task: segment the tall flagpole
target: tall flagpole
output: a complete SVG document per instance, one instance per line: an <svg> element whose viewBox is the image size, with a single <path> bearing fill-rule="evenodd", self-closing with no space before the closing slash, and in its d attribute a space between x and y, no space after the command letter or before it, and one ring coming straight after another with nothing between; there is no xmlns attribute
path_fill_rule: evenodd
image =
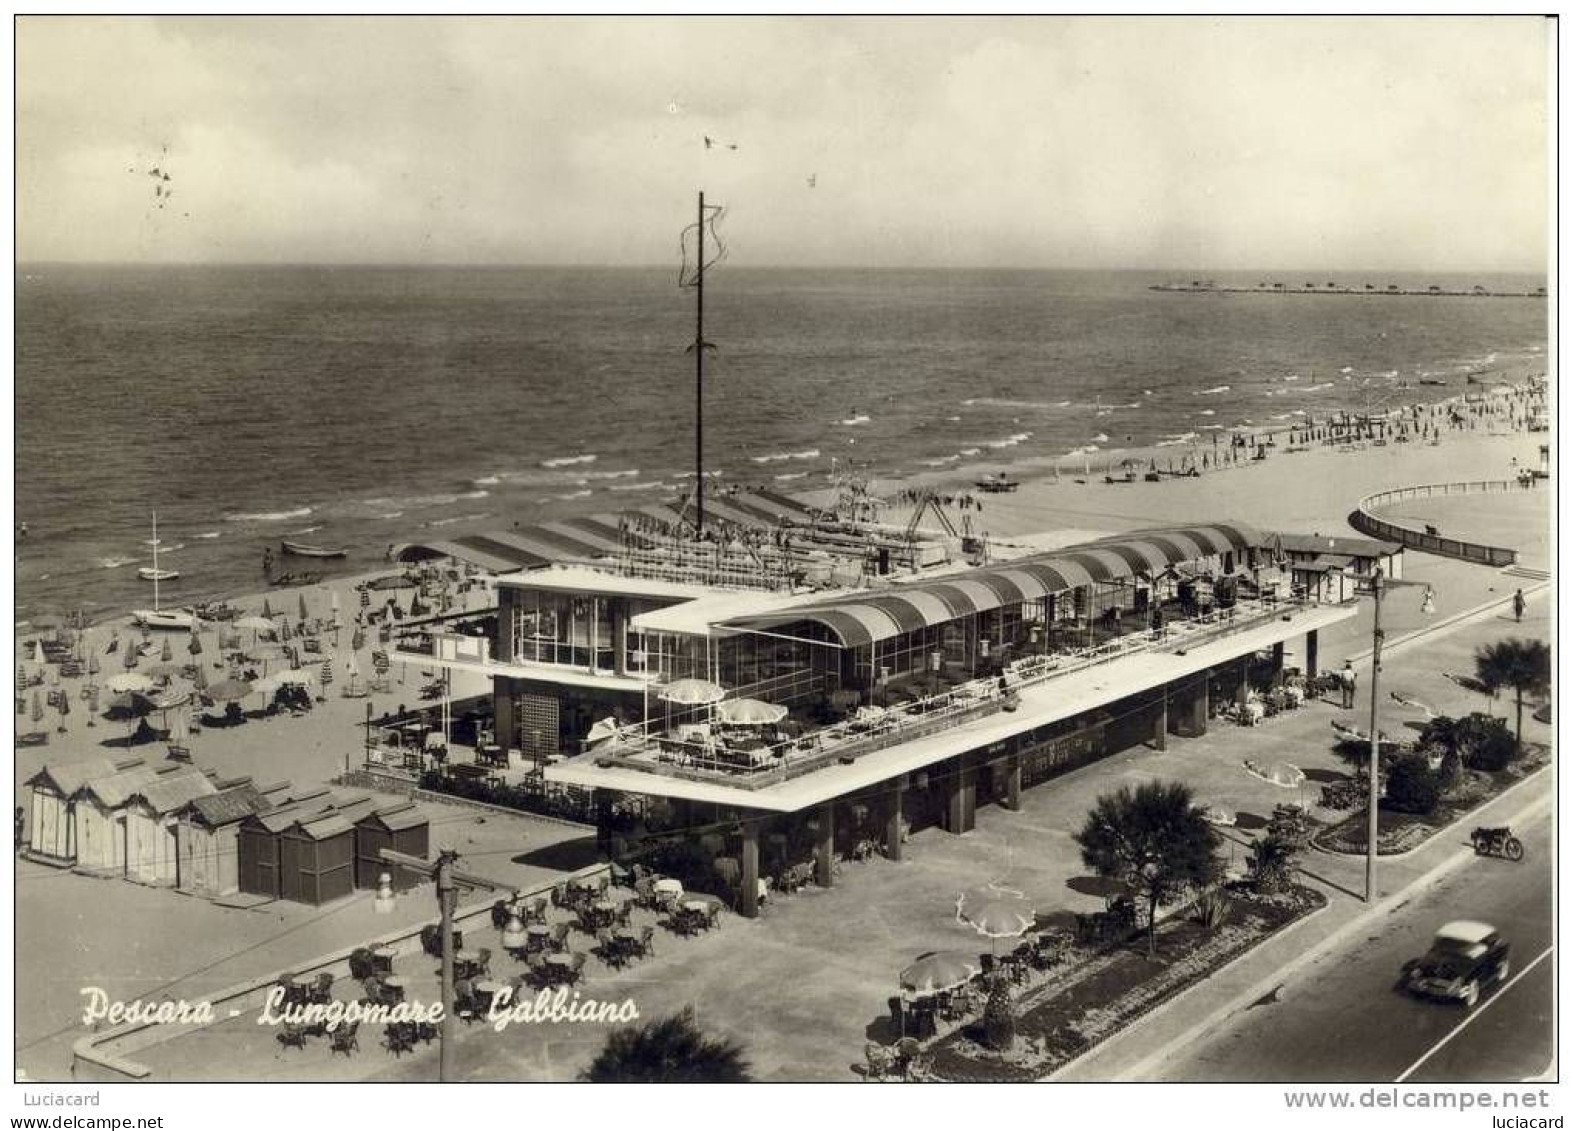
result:
<svg viewBox="0 0 1573 1131"><path fill-rule="evenodd" d="M696 359L696 423L695 476L696 532L702 534L704 523L703 412L703 385L705 341L703 332L705 251L704 232L704 195L701 190L698 196L697 236L698 240L695 361Z"/></svg>

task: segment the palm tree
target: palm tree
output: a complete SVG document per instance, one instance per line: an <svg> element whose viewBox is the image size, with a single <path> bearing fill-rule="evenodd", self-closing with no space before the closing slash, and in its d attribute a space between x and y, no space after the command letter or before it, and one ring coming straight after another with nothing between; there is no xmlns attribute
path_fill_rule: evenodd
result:
<svg viewBox="0 0 1573 1131"><path fill-rule="evenodd" d="M1494 693L1502 689L1512 689L1515 693L1516 716L1515 739L1522 743L1522 713L1525 694L1544 695L1550 688L1551 663L1549 646L1543 641L1511 638L1478 649L1475 656L1476 676L1480 683Z"/></svg>
<svg viewBox="0 0 1573 1131"><path fill-rule="evenodd" d="M690 1007L675 1015L613 1032L593 1063L579 1075L582 1081L604 1083L655 1083L662 1082L727 1083L752 1082L742 1048L725 1038L709 1039L697 1027Z"/></svg>

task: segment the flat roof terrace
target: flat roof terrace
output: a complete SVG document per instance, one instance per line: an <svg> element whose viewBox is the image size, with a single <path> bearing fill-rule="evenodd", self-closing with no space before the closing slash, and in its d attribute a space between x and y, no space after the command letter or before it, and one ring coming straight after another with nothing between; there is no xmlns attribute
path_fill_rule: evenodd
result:
<svg viewBox="0 0 1573 1131"><path fill-rule="evenodd" d="M1278 605L1269 610L1245 611L1232 622L1201 626L1161 642L1131 640L1111 655L1039 670L1014 684L1020 703L1014 711L1003 711L988 689L987 679L955 690L944 714L906 717L890 711L888 729L826 743L814 753L745 774L691 768L662 761L647 741L624 747L621 754L601 749L546 768L547 781L780 812L795 812L1043 726L1070 719L1132 695L1153 690L1304 634L1354 618L1358 609L1353 605ZM1018 671L1034 672L1030 658Z"/></svg>

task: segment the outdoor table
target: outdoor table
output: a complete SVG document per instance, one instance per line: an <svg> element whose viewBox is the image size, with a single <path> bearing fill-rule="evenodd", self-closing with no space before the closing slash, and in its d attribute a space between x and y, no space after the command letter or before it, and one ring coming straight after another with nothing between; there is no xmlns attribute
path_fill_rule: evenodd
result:
<svg viewBox="0 0 1573 1131"><path fill-rule="evenodd" d="M640 931L631 927L618 927L613 932L614 939L624 943L637 943L641 937Z"/></svg>
<svg viewBox="0 0 1573 1131"><path fill-rule="evenodd" d="M683 887L680 881L674 878L662 878L654 882L652 890L658 893L667 893L679 895L683 892Z"/></svg>
<svg viewBox="0 0 1573 1131"><path fill-rule="evenodd" d="M375 968L384 973L391 973L393 962L397 955L397 951L393 947L383 946L373 950L372 955Z"/></svg>
<svg viewBox="0 0 1573 1131"><path fill-rule="evenodd" d="M585 905L581 911L582 916L593 929L609 925L615 917L617 909L615 904L610 899L600 898Z"/></svg>
<svg viewBox="0 0 1573 1131"><path fill-rule="evenodd" d="M526 928L526 948L527 952L537 951L545 948L551 935L551 928L543 923L531 923Z"/></svg>
<svg viewBox="0 0 1573 1131"><path fill-rule="evenodd" d="M702 915L707 914L711 905L709 901L702 899L690 899L682 903L683 910Z"/></svg>
<svg viewBox="0 0 1573 1131"><path fill-rule="evenodd" d="M404 977L390 975L383 980L385 991L392 1004L397 1004L405 1000L407 982Z"/></svg>
<svg viewBox="0 0 1573 1131"><path fill-rule="evenodd" d="M455 977L471 977L475 968L479 962L479 956L476 952L468 950L460 950L454 955Z"/></svg>

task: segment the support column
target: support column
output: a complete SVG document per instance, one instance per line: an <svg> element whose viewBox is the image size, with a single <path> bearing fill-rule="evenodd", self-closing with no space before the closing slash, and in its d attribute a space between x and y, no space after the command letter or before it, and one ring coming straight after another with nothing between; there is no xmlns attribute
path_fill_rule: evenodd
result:
<svg viewBox="0 0 1573 1131"><path fill-rule="evenodd" d="M740 881L741 886L738 913L747 918L757 918L759 913L759 874L758 821L744 819L741 827L742 835L740 867L741 874Z"/></svg>
<svg viewBox="0 0 1573 1131"><path fill-rule="evenodd" d="M817 811L818 825L815 850L815 881L818 886L828 888L833 884L834 815L834 803L826 803Z"/></svg>
<svg viewBox="0 0 1573 1131"><path fill-rule="evenodd" d="M505 756L513 749L520 747L514 715L514 704L511 680L500 679L494 682L493 702L494 720L493 719L494 741L502 750Z"/></svg>
<svg viewBox="0 0 1573 1131"><path fill-rule="evenodd" d="M1019 811L1021 807L1020 799L1022 780L1021 760L1019 755L1011 755L1008 759L1006 765L1006 796L1005 807L1012 811Z"/></svg>
<svg viewBox="0 0 1573 1131"><path fill-rule="evenodd" d="M1306 655L1305 666L1305 674L1307 678L1313 678L1317 676L1319 671L1318 663L1319 655L1319 631L1314 629L1306 633L1305 651Z"/></svg>
<svg viewBox="0 0 1573 1131"><path fill-rule="evenodd" d="M1249 689L1248 673L1251 656L1241 656L1238 662L1238 672L1235 696L1237 706L1243 710L1247 704Z"/></svg>
<svg viewBox="0 0 1573 1131"><path fill-rule="evenodd" d="M972 830L974 826L976 789L975 779L976 769L959 759L954 775L948 784L947 831L958 835Z"/></svg>
<svg viewBox="0 0 1573 1131"><path fill-rule="evenodd" d="M1205 672L1191 678L1197 679L1197 686L1189 690L1176 689L1172 693L1175 703L1175 709L1168 712L1168 730L1180 737L1199 737L1207 733L1207 725L1210 712L1210 676Z"/></svg>
<svg viewBox="0 0 1573 1131"><path fill-rule="evenodd" d="M904 775L895 781L888 795L887 816L885 834L885 854L889 860L899 862L902 858L902 828L904 795L908 778Z"/></svg>
<svg viewBox="0 0 1573 1131"><path fill-rule="evenodd" d="M1282 681L1284 669L1285 644L1281 641L1274 644L1272 648L1272 660L1273 682L1274 686L1279 685Z"/></svg>
<svg viewBox="0 0 1573 1131"><path fill-rule="evenodd" d="M1161 691L1152 731L1152 747L1158 751L1166 751L1169 726L1168 709L1168 690L1166 685Z"/></svg>
<svg viewBox="0 0 1573 1131"><path fill-rule="evenodd" d="M613 598L609 606L613 653L613 673L620 676L626 675L627 654L628 604L626 598Z"/></svg>

